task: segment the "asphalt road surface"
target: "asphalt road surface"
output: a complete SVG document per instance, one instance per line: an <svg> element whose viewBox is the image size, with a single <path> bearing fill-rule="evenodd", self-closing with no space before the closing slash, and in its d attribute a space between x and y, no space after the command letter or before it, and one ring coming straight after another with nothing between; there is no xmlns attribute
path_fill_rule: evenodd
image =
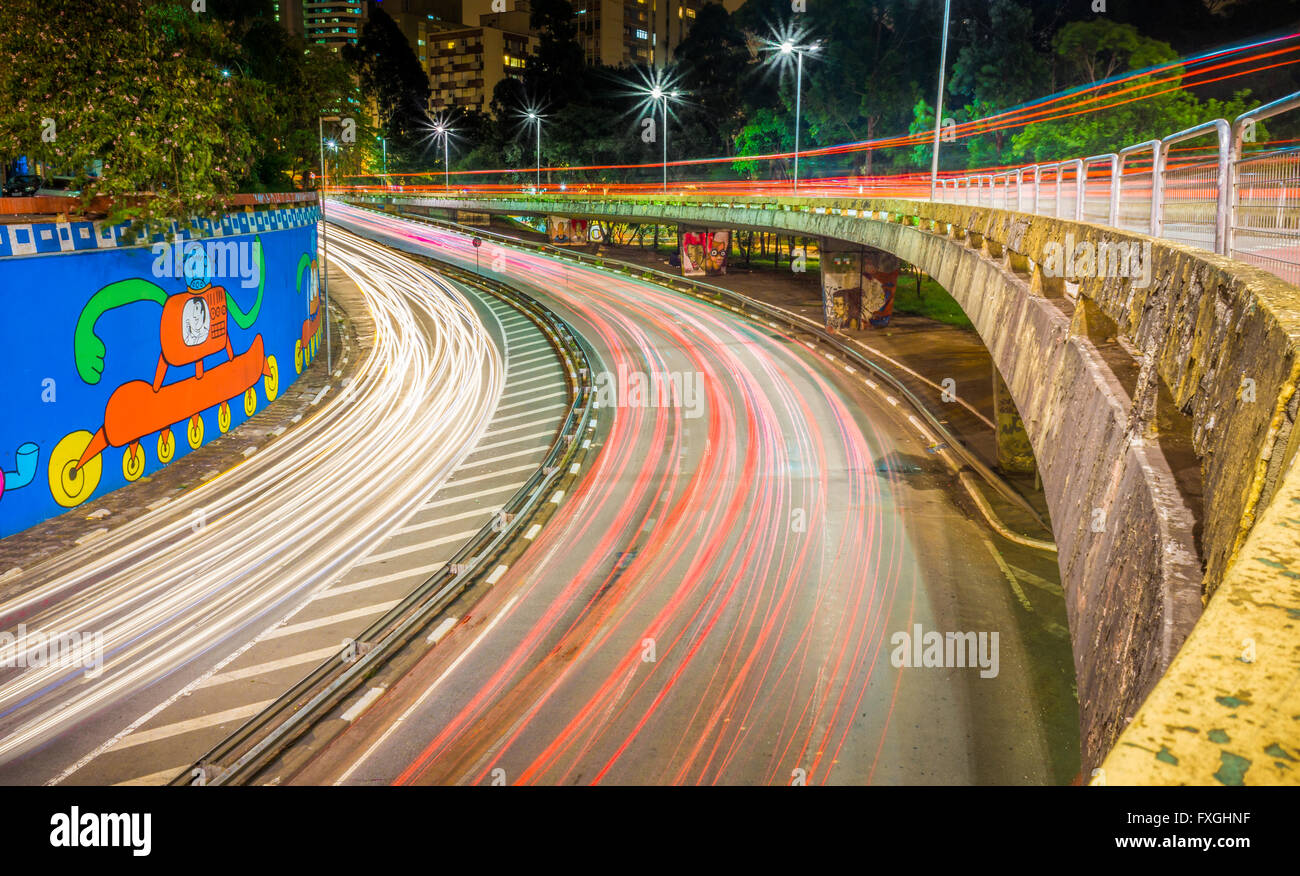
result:
<svg viewBox="0 0 1300 876"><path fill-rule="evenodd" d="M1072 781L1078 770L1073 673L1054 556L1000 540L959 503L955 480L897 399L785 331L647 283L488 242L477 255L480 269L530 290L583 335L612 387L598 413L599 457L530 547L480 600L443 625L430 652L402 679L348 712L349 728L292 774L263 774L262 781L367 784L658 784L1055 783ZM474 266L476 253L465 236L339 204L331 206L331 219L374 240ZM997 667L895 666L896 634L974 632Z"/></svg>

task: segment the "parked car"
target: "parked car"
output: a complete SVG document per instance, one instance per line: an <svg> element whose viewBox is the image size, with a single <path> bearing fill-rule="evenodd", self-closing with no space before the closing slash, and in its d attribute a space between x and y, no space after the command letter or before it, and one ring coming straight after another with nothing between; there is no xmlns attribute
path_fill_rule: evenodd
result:
<svg viewBox="0 0 1300 876"><path fill-rule="evenodd" d="M39 196L61 196L74 197L80 195L80 191L73 188L76 178L69 176L52 176L35 192Z"/></svg>
<svg viewBox="0 0 1300 876"><path fill-rule="evenodd" d="M0 190L4 196L17 197L27 197L35 195L42 185L43 181L39 175L31 174L20 174L12 177L6 181Z"/></svg>

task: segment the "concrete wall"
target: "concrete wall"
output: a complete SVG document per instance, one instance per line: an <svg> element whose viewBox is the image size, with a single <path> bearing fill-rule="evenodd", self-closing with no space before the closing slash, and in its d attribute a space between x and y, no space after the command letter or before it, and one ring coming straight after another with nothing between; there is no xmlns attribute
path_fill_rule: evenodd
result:
<svg viewBox="0 0 1300 876"><path fill-rule="evenodd" d="M1025 423L1040 468L1060 554L1079 687L1083 760L1089 770L1100 763L1164 673L1237 556L1295 453L1297 344L1300 339L1300 292L1266 273L1192 248L1097 226L986 208L896 200L817 200L738 198L720 204L670 197L599 199L578 196L537 198L417 199L402 202L520 214L545 212L628 221L684 222L831 237L888 250L933 275L959 300L994 357ZM1099 274L1068 283L1049 270L1054 249L1080 243L1128 246L1149 256L1149 278ZM1286 572L1277 572L1275 587L1286 587Z"/></svg>
<svg viewBox="0 0 1300 876"><path fill-rule="evenodd" d="M7 306L0 323L0 471L0 537L15 532L145 476L243 422L289 386L309 361L322 325L317 307L315 258L318 210L311 206L235 212L216 220L198 220L198 233L180 232L174 244L158 239L129 245L122 227L89 222L0 225L0 296Z"/></svg>

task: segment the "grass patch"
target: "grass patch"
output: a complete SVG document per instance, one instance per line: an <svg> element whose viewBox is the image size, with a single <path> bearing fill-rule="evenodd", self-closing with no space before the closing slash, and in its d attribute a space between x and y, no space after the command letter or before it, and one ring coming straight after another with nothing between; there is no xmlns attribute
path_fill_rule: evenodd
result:
<svg viewBox="0 0 1300 876"><path fill-rule="evenodd" d="M895 291L894 313L918 316L966 329L973 329L973 325L960 306L945 289L930 277L923 277L920 284L920 294L918 294L915 274L902 273Z"/></svg>

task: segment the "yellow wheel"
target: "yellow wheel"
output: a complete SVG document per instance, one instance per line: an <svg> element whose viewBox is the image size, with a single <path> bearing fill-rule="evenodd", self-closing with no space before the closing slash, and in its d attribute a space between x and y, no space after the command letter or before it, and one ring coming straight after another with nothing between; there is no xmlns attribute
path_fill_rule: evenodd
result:
<svg viewBox="0 0 1300 876"><path fill-rule="evenodd" d="M272 355L267 357L267 366L270 374L263 377L264 390L268 403L275 400L278 394L278 365L275 357Z"/></svg>
<svg viewBox="0 0 1300 876"><path fill-rule="evenodd" d="M102 471L102 456L97 455L79 469L76 464L94 436L89 432L83 430L70 433L60 440L51 453L48 470L48 479L52 496L61 506L70 508L79 505L91 495L98 484Z"/></svg>
<svg viewBox="0 0 1300 876"><path fill-rule="evenodd" d="M187 431L187 436L189 445L192 449L196 449L202 444L204 431L204 425L201 417L197 413L189 419Z"/></svg>
<svg viewBox="0 0 1300 876"><path fill-rule="evenodd" d="M160 432L157 444L158 460L164 465L168 464L173 458L175 450L175 442L173 434L168 427Z"/></svg>
<svg viewBox="0 0 1300 876"><path fill-rule="evenodd" d="M245 391L243 399L243 405L245 414L250 417L256 412L257 400L255 389L251 387Z"/></svg>
<svg viewBox="0 0 1300 876"><path fill-rule="evenodd" d="M228 402L222 402L219 407L218 414L218 424L220 432L224 434L229 430L231 423L231 410Z"/></svg>
<svg viewBox="0 0 1300 876"><path fill-rule="evenodd" d="M318 333L313 333L309 343L309 348L308 352L309 360L314 357L316 352L318 339Z"/></svg>
<svg viewBox="0 0 1300 876"><path fill-rule="evenodd" d="M127 447L123 457L122 467L124 476L129 483L136 480L143 474L145 466L145 452L138 442L133 442Z"/></svg>
<svg viewBox="0 0 1300 876"><path fill-rule="evenodd" d="M303 360L304 359L301 339L295 341L294 358L296 373L301 373L305 364Z"/></svg>

